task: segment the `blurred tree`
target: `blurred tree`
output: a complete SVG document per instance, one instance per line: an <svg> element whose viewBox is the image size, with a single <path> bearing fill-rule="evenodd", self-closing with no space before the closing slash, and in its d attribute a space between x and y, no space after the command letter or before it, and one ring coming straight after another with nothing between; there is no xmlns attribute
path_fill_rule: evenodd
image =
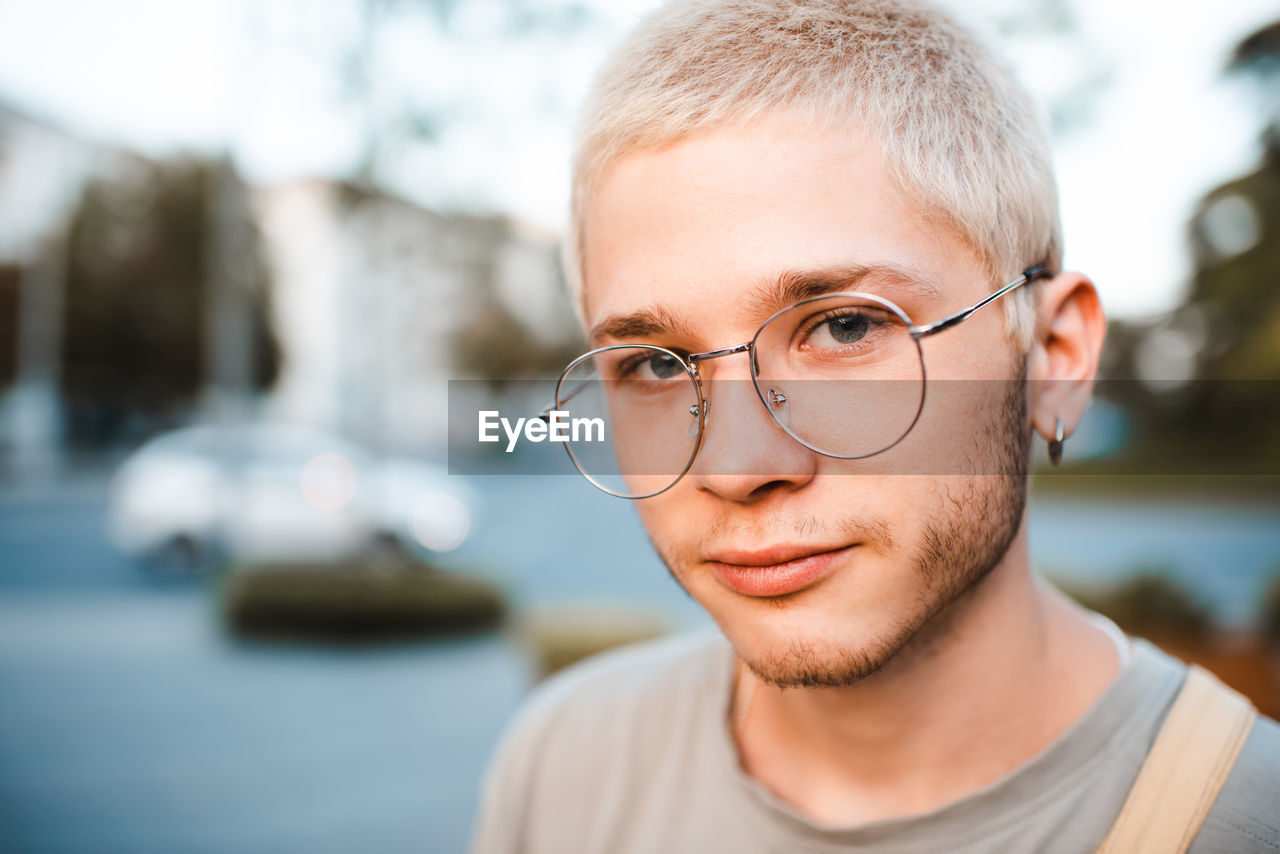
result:
<svg viewBox="0 0 1280 854"><path fill-rule="evenodd" d="M1262 593L1262 614L1260 618L1263 638L1276 647L1280 647L1280 566L1276 566L1275 574L1271 576L1271 584L1267 586L1266 593Z"/></svg>
<svg viewBox="0 0 1280 854"><path fill-rule="evenodd" d="M1206 429L1236 437L1237 449L1252 455L1268 455L1273 461L1280 456L1280 396L1275 393L1280 374L1280 138L1274 93L1280 86L1280 21L1262 28L1238 44L1228 71L1249 77L1273 103L1264 105L1263 154L1256 170L1209 191L1193 215L1190 228L1195 270L1183 317L1199 317L1206 344L1201 348L1198 369L1200 379L1186 403L1189 412L1200 414L1189 423L1200 423Z"/></svg>
<svg viewBox="0 0 1280 854"><path fill-rule="evenodd" d="M1121 380L1103 388L1103 393L1129 410L1145 443L1135 454L1170 459L1220 472L1224 462L1241 471L1280 472L1280 327L1280 98L1280 21L1258 30L1238 44L1227 71L1257 84L1263 99L1262 157L1255 170L1210 190L1195 208L1188 227L1194 266L1188 295L1183 304L1153 324L1114 324L1109 333L1106 376ZM1168 377L1174 381L1130 382L1149 376Z"/></svg>
<svg viewBox="0 0 1280 854"><path fill-rule="evenodd" d="M1262 97L1264 125L1262 129L1263 154L1258 169L1209 191L1192 218L1191 236L1196 268L1188 304L1202 308L1211 321L1214 337L1227 336L1231 347L1210 347L1202 364L1202 376L1208 379L1280 379L1280 259L1280 98L1280 20L1257 31L1239 43L1228 66L1229 73L1249 78Z"/></svg>
<svg viewBox="0 0 1280 854"><path fill-rule="evenodd" d="M1053 135L1059 139L1096 122L1100 96L1115 75L1115 59L1102 49L1080 21L1074 3L1069 0L986 0L983 11L1012 48L1020 75L1045 85L1034 67L1049 57L1071 56L1070 64L1046 60L1054 68L1054 83L1041 92ZM1025 56L1029 66L1016 61L1020 55Z"/></svg>
<svg viewBox="0 0 1280 854"><path fill-rule="evenodd" d="M1269 95L1270 122L1273 127L1280 118L1280 93L1276 92L1273 84L1280 79L1280 19L1262 27L1241 41L1235 49L1228 65L1228 72L1248 75L1259 85L1265 95Z"/></svg>
<svg viewBox="0 0 1280 854"><path fill-rule="evenodd" d="M21 270L16 264L0 264L0 389L11 385L17 377L18 330L18 314L20 274Z"/></svg>
<svg viewBox="0 0 1280 854"><path fill-rule="evenodd" d="M1267 641L1274 646L1280 648L1280 566L1277 566L1273 577L1264 594L1261 611L1260 620L1262 634Z"/></svg>
<svg viewBox="0 0 1280 854"><path fill-rule="evenodd" d="M70 223L67 244L65 323L61 382L68 415L68 441L75 446L103 446L175 421L194 404L214 370L206 340L218 327L208 319L218 303L209 290L219 268L213 256L218 233L217 217L226 217L226 195L219 192L226 171L218 162L186 159L160 163L140 162L127 170L99 177L88 184ZM242 192L238 213L251 238L240 250L245 273L235 285L244 289L251 308L248 331L240 345L250 351L252 388L263 389L275 379L280 355L267 315L268 278Z"/></svg>
<svg viewBox="0 0 1280 854"><path fill-rule="evenodd" d="M409 88L398 85L380 64L380 43L385 29L403 22L407 16L423 16L450 40L474 40L480 34L474 25L465 28L458 23L461 0L356 0L361 25L348 35L346 51L339 64L343 93L360 107L363 136L359 158L352 178L377 185L382 165L406 148L435 143L456 108L437 100L415 96ZM488 35L508 42L551 32L562 38L583 30L597 20L589 4L578 0L492 0L484 4L472 3L472 11L484 9L474 16L487 21Z"/></svg>
<svg viewBox="0 0 1280 854"><path fill-rule="evenodd" d="M477 55L499 55L502 50L535 39L565 41L602 22L598 13L582 0L485 0L463 4L462 0L350 0L343 29L330 39L293 20L277 36L291 47L323 44L321 51L307 50L307 56L319 58L337 93L355 112L360 135L358 152L340 185L343 216L355 217L361 206L394 195L406 186L404 164L436 144L452 126L474 119L472 104L484 95L480 81L458 81L469 85L439 86L440 79L460 74L442 57L423 51L422 64L408 73L395 59L396 32L431 30L442 43L474 45ZM451 368L462 375L483 378L496 387L511 379L553 376L582 349L567 297L563 301L562 322L538 323L521 316L510 294L500 295L494 265L499 261L495 256L464 264L470 288L466 301L453 307L457 320L451 334ZM437 198L432 205L469 219L480 239L496 249L510 240L509 222L487 210L482 188L453 186L444 203ZM541 94L512 105L524 109L555 111L554 74L545 74ZM452 185L449 176L414 171L413 189ZM546 299L532 288L527 299Z"/></svg>
<svg viewBox="0 0 1280 854"><path fill-rule="evenodd" d="M1108 587L1097 589L1078 587L1060 581L1054 582L1074 599L1089 608L1109 617L1127 631L1139 634L1161 634L1190 638L1203 637L1213 625L1210 611L1170 577L1168 569L1161 566L1137 567L1133 575Z"/></svg>
<svg viewBox="0 0 1280 854"><path fill-rule="evenodd" d="M494 387L501 387L506 380L556 378L569 362L584 351L585 347L577 336L563 338L550 342L541 341L526 324L502 303L493 298L482 301L455 333L455 366L461 373L486 379Z"/></svg>

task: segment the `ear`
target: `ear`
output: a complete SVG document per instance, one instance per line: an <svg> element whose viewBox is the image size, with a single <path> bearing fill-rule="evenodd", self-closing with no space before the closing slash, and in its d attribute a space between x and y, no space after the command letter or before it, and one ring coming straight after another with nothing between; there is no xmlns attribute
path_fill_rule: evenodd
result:
<svg viewBox="0 0 1280 854"><path fill-rule="evenodd" d="M1033 428L1047 439L1053 438L1057 419L1062 418L1065 435L1070 435L1077 427L1087 406L1098 370L1100 354L1106 330L1106 320L1096 288L1088 278L1078 273L1065 272L1042 284L1033 343L1028 357L1029 409Z"/></svg>

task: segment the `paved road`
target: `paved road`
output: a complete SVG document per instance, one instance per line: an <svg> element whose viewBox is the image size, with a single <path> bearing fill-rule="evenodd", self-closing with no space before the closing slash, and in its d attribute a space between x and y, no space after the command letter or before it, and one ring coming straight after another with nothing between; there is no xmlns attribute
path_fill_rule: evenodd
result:
<svg viewBox="0 0 1280 854"><path fill-rule="evenodd" d="M499 635L365 650L247 646L224 636L207 592L198 585L154 585L108 548L102 535L102 492L89 487L0 499L0 851L12 854L31 852L451 852L463 850L475 804L475 790L491 744L527 686L528 674L523 658Z"/></svg>
<svg viewBox="0 0 1280 854"><path fill-rule="evenodd" d="M360 650L245 645L225 636L201 585L154 585L108 547L102 531L104 485L91 479L46 490L0 489L0 852L37 852L456 852L464 849L481 772L494 740L530 682L525 660L501 635ZM577 478L477 478L487 504L486 523L457 558L503 580L519 605L545 606L570 600L640 607L679 625L705 624L705 619L659 567L627 503L603 497ZM1036 564L1095 579L1112 578L1144 563L1165 565L1228 619L1246 621L1280 555L1280 512L1269 506L1138 506L1092 501L1038 502L1031 520Z"/></svg>
<svg viewBox="0 0 1280 854"><path fill-rule="evenodd" d="M526 658L502 634L359 650L247 645L224 635L209 591L201 584L156 584L111 549L104 535L105 479L91 476L51 487L0 490L0 852L165 852L462 852L474 814L477 788L493 743L531 682ZM477 478L486 502L481 527L455 559L502 581L519 606L543 607L568 603L620 605L662 615L675 625L703 624L706 620L659 566L627 503L603 497L579 479Z"/></svg>

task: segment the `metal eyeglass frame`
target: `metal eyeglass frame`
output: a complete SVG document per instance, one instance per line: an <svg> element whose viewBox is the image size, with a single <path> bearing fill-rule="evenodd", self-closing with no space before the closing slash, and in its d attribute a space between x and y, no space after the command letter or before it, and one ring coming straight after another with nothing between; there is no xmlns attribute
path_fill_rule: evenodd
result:
<svg viewBox="0 0 1280 854"><path fill-rule="evenodd" d="M701 448L710 402L704 392L699 363L739 353L749 353L753 385L759 398L776 424L793 439L809 450L836 459L863 459L888 451L903 440L915 426L924 407L927 372L924 355L920 345L920 340L958 325L980 309L1022 286L1038 279L1052 277L1046 264L1037 264L1026 269L1017 278L973 304L929 324L917 325L893 302L877 295L858 292L835 292L807 298L777 311L763 322L750 341L734 346L681 356L665 348L654 345L612 345L591 350L575 358L562 372L555 388L555 402L540 413L541 420L549 421L552 410L569 401L582 390L576 390L562 400L560 396L561 388L572 370L583 361L608 351L643 347L669 355L679 362L695 386L698 402L690 408L690 414L698 419L697 439L685 466L664 488L647 494L632 496L608 488L585 471L568 442L564 446L578 472L600 490L620 498L638 500L659 495L677 484L692 466ZM759 337L775 318L800 306L837 297L870 299L895 315L904 323L917 351L921 367L921 395L919 404L910 424L894 442L875 451L863 454L843 455L821 449L797 435L776 416L773 407L785 401L785 396L774 394L781 399L771 402L760 385L756 353Z"/></svg>

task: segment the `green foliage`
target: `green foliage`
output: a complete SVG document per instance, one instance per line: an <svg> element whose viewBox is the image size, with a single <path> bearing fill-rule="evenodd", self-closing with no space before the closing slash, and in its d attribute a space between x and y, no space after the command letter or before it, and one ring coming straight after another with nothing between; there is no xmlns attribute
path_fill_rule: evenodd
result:
<svg viewBox="0 0 1280 854"><path fill-rule="evenodd" d="M499 624L506 609L503 595L495 585L481 579L410 562L382 562L335 564L278 564L244 567L231 571L222 587L222 611L227 626L236 634L249 637L284 637L329 641L352 641L423 636L462 631L489 629Z"/></svg>
<svg viewBox="0 0 1280 854"><path fill-rule="evenodd" d="M1276 21L1261 28L1240 42L1234 50L1228 65L1230 71L1247 73L1262 77L1280 76L1280 21Z"/></svg>
<svg viewBox="0 0 1280 854"><path fill-rule="evenodd" d="M1270 644L1280 647L1280 565L1278 565L1272 579L1264 595L1260 615L1260 628L1263 635Z"/></svg>
<svg viewBox="0 0 1280 854"><path fill-rule="evenodd" d="M1218 351L1211 348L1204 375L1209 379L1257 378L1280 379L1280 345L1275 337L1280 330L1280 290L1274 286L1280 275L1280 139L1267 146L1259 169L1208 192L1192 220L1191 239L1195 265L1189 304L1203 306L1214 324L1214 337L1225 336L1230 345ZM1224 199L1240 207L1256 232L1254 241L1240 252L1224 252L1213 243L1205 214Z"/></svg>
<svg viewBox="0 0 1280 854"><path fill-rule="evenodd" d="M1150 633L1167 634L1185 637L1202 637L1213 627L1209 609L1195 600L1190 594L1167 576L1164 570L1158 567L1144 567L1128 578L1109 587L1098 589L1074 588L1068 585L1058 584L1061 589L1084 606L1109 617L1125 630L1141 634Z"/></svg>
<svg viewBox="0 0 1280 854"><path fill-rule="evenodd" d="M334 38L342 52L336 64L338 86L344 97L358 108L363 139L357 164L348 176L379 184L385 167L412 150L428 150L446 134L451 124L467 116L468 104L451 95L445 99L418 86L419 80L398 75L381 55L385 33L410 21L425 22L447 40L492 41L515 45L531 39L565 39L589 29L598 18L591 5L580 0L565 0L549 3L544 0L498 0L487 5L484 15L470 17L457 14L464 6L463 0L358 0L359 25L345 27Z"/></svg>
<svg viewBox="0 0 1280 854"><path fill-rule="evenodd" d="M0 387L4 387L12 383L17 377L19 292L22 270L20 266L10 263L0 263Z"/></svg>
<svg viewBox="0 0 1280 854"><path fill-rule="evenodd" d="M1126 410L1133 422L1135 442L1128 450L1130 461L1168 462L1171 469L1212 472L1267 473L1280 472L1280 341L1280 205L1280 139L1275 116L1263 116L1264 155L1256 168L1209 191L1193 211L1187 233L1194 263L1190 291L1184 304L1153 324L1115 323L1109 331L1102 377L1122 382L1104 384L1098 392ZM1195 381L1180 387L1134 382L1143 349L1155 336L1173 333L1194 348ZM1280 21L1254 33L1238 46L1230 69L1273 84L1280 79L1280 25Z"/></svg>
<svg viewBox="0 0 1280 854"><path fill-rule="evenodd" d="M523 321L501 303L490 299L456 331L454 341L455 367L463 373L485 379L497 387L509 380L539 378L555 378L571 360L585 351L581 341L574 337L549 343L540 341Z"/></svg>

